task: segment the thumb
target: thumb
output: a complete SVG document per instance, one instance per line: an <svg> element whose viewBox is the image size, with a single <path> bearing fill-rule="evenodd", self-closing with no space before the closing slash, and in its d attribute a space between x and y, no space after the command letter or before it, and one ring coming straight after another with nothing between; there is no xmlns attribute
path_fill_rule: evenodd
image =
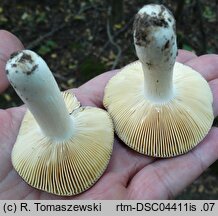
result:
<svg viewBox="0 0 218 216"><path fill-rule="evenodd" d="M10 32L4 30L0 30L0 92L3 92L7 87L9 83L6 76L5 69L5 65L10 56L13 52L18 51L24 48L20 40Z"/></svg>

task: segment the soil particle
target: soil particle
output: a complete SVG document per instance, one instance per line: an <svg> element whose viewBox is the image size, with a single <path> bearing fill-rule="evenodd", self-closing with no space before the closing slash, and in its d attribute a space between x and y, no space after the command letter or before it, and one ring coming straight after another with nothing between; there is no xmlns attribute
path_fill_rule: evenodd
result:
<svg viewBox="0 0 218 216"><path fill-rule="evenodd" d="M38 67L38 65L34 65L30 71L24 72L28 75L31 75Z"/></svg>
<svg viewBox="0 0 218 216"><path fill-rule="evenodd" d="M20 58L18 62L22 63L29 62L30 64L34 62L33 61L31 55L24 53L23 54L21 58Z"/></svg>
<svg viewBox="0 0 218 216"><path fill-rule="evenodd" d="M157 17L151 16L145 13L143 15L139 14L136 15L135 18L133 26L134 33L135 31L136 44L140 46L145 46L145 45L150 43L151 41L151 31L153 31L153 27L162 27L167 28L168 26L168 22L164 19L163 12L162 10L158 15Z"/></svg>

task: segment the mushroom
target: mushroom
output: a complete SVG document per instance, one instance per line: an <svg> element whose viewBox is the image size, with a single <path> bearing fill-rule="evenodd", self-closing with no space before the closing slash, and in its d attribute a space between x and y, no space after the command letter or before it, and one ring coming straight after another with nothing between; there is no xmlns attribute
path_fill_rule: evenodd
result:
<svg viewBox="0 0 218 216"><path fill-rule="evenodd" d="M138 152L149 156L158 157L170 157L186 153L197 145L206 135L211 127L213 121L212 98L212 94L208 84L202 76L191 68L176 61L177 49L175 27L175 20L171 12L162 5L149 4L141 8L135 17L133 31L135 49L139 60L129 64L122 69L109 81L105 89L104 101L103 102L105 107L111 116L115 126L115 130L119 138L131 148Z"/></svg>
<svg viewBox="0 0 218 216"><path fill-rule="evenodd" d="M11 84L19 96L27 106L28 108L21 125L18 136L12 151L12 163L15 169L22 178L32 187L58 195L76 195L88 189L98 180L105 170L109 162L112 151L114 135L113 132L113 124L111 119L107 112L99 108L91 107L83 107L74 95L68 92L61 93L55 80L50 70L44 60L34 52L29 50L23 50L12 55L6 65L6 73Z"/></svg>

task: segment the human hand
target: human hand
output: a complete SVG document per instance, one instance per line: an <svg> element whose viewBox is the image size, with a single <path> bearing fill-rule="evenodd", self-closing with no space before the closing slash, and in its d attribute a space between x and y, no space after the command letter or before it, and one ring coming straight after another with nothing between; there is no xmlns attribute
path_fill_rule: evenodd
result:
<svg viewBox="0 0 218 216"><path fill-rule="evenodd" d="M108 167L104 174L94 186L80 195L68 197L61 197L46 193L33 188L23 181L13 168L11 162L11 151L16 139L21 122L25 111L25 106L15 108L11 108L6 110L0 110L0 199L169 199L174 197L197 178L208 166L218 159L218 128L212 128L209 133L199 145L188 153L184 155L172 158L164 159L156 159L142 155L132 150L122 143L119 139L115 138L113 153ZM206 55L199 57L188 51L180 51L177 60L190 66L201 73L208 81L212 90L214 99L214 115L218 116L218 55ZM117 71L110 71L99 76L91 80L73 91L82 105L86 105L95 106L103 108L102 103L104 88L108 81ZM10 53L23 48L18 39L9 33L0 31L0 39L1 37L0 47L0 92L7 86L7 80L1 78L5 76L4 66Z"/></svg>

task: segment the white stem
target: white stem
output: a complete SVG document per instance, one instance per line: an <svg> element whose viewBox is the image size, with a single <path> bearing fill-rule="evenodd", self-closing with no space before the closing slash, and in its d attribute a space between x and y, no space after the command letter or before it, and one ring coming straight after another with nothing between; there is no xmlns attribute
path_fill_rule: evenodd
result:
<svg viewBox="0 0 218 216"><path fill-rule="evenodd" d="M27 106L31 112L38 123L44 135L59 141L68 139L73 136L74 131L72 119L70 117L64 101L60 91L56 82L50 70L44 60L34 52L26 50L13 54L13 55L6 65L6 70L8 78L13 87L19 96Z"/></svg>
<svg viewBox="0 0 218 216"><path fill-rule="evenodd" d="M173 16L170 11L161 5L157 5L151 4L152 5L147 5L140 9L138 13L135 18L134 25L134 40L136 52L139 59L141 61L144 74L145 96L148 99L156 103L162 103L168 101L173 97L174 93L172 80L173 78L173 69L177 53L177 48L175 28L175 20Z"/></svg>

